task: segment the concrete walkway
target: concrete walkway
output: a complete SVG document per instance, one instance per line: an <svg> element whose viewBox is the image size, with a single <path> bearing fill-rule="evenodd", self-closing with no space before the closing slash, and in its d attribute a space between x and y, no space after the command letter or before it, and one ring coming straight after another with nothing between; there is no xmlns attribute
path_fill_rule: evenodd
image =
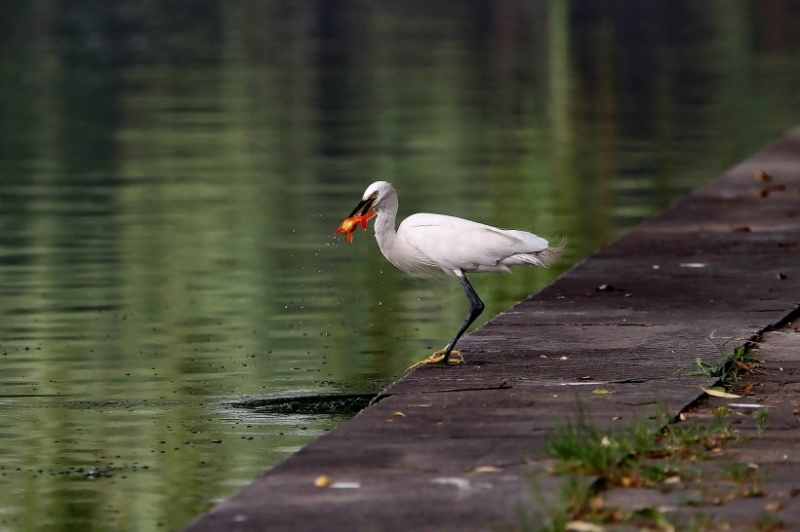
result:
<svg viewBox="0 0 800 532"><path fill-rule="evenodd" d="M705 398L699 386L710 386L715 379L682 375L679 370L699 357L713 364L720 360L719 349L730 350L793 318L800 302L800 131L798 127L770 148L746 160L565 274L543 291L512 308L462 340L460 346L469 364L458 367L421 367L382 392L377 403L289 458L188 527L188 531L475 531L519 528L521 512L544 514L565 478L548 474L544 444L581 408L589 421L600 430L616 431L640 422L660 426L665 411L674 417ZM797 471L800 460L800 425L797 414L800 386L798 343L784 341L793 331L768 336L763 353L776 357L768 363L763 387L753 386L749 392L771 391L758 399L777 406L781 427L768 441L781 441L779 463ZM771 512L787 523L799 523L800 507L794 502L800 489L800 476L780 477L781 469L765 468L787 495ZM333 483L317 488L314 481L324 474ZM633 500L616 489L617 503ZM791 371L776 371L775 365L784 363ZM741 461L754 458L744 450ZM538 495L530 493L534 478Z"/></svg>

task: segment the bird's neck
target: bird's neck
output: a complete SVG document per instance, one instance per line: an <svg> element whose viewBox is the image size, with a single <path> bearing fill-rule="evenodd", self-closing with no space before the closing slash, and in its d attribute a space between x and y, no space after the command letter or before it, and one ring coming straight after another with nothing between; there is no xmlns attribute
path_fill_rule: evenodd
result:
<svg viewBox="0 0 800 532"><path fill-rule="evenodd" d="M391 261L392 250L395 244L397 235L395 228L396 218L398 207L396 200L381 207L375 219L374 228L376 240L383 255Z"/></svg>

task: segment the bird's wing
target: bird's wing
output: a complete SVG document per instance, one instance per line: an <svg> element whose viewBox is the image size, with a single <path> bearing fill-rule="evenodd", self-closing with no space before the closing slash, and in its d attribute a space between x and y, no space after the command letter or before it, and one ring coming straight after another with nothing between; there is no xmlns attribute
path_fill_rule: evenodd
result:
<svg viewBox="0 0 800 532"><path fill-rule="evenodd" d="M450 216L423 213L411 216L404 221L398 230L398 236L403 238L407 243L442 269L450 271L461 270L466 272L481 271L507 272L508 268L501 261L515 254L537 252L547 247L547 241L529 233L518 231L498 229L481 223Z"/></svg>

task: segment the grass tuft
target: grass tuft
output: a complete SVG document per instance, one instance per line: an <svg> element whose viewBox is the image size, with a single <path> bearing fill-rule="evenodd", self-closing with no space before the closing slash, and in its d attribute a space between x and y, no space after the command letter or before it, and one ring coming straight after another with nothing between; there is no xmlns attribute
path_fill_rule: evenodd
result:
<svg viewBox="0 0 800 532"><path fill-rule="evenodd" d="M626 512L603 505L602 489L643 487L669 490L673 484L698 479L699 471L694 462L705 460L720 450L725 443L737 436L729 421L733 412L726 407L714 409L714 422L706 424L672 422L659 431L641 423L621 431L607 432L590 423L581 407L574 418L558 429L555 436L546 448L547 455L555 461L551 472L568 475L556 502L547 504L540 498L540 507L547 508L548 516L537 516L538 527L532 530L544 532L568 531L573 524L584 522L602 524L623 523L640 529L673 531L662 512L645 510ZM755 497L761 494L759 481L752 468L742 468L733 463L724 470L726 476L736 487L734 497ZM700 522L692 524L692 530L706 530Z"/></svg>
<svg viewBox="0 0 800 532"><path fill-rule="evenodd" d="M610 432L593 425L579 404L577 415L565 425L561 425L545 449L548 457L555 461L551 473L568 475L556 502L539 501L547 516L537 516L537 527L522 529L546 532L564 532L572 530L602 530L602 525L619 524L641 530L675 531L675 527L659 509L650 508L628 511L606 506L603 501L603 489L641 487L669 491L686 482L703 483L709 480L713 486L720 480L719 476L707 478L709 471L697 467L696 462L718 456L724 445L739 436L732 423L733 411L724 405L711 410L713 421L704 423L699 417L695 422L672 419L660 430L641 423L620 431ZM695 370L684 374L715 377L727 388L735 386L743 375L754 373L762 362L744 345L725 355L722 345L719 349L722 359L716 366L697 358ZM743 466L735 463L724 466L722 472L728 486L735 488L722 496L703 490L699 500L692 499L685 502L685 506L701 506L738 498L764 496L756 465ZM727 525L701 513L693 513L687 522L683 522L681 530L694 531L718 530ZM750 524L750 530L771 532L783 528L783 523L767 514ZM760 434L765 428L768 412L766 408L751 414Z"/></svg>
<svg viewBox="0 0 800 532"><path fill-rule="evenodd" d="M721 359L716 365L708 363L698 357L695 361L695 369L691 370L683 369L683 373L687 375L702 376L716 378L726 387L731 387L737 384L742 376L748 374L754 373L762 363L749 349L747 345L740 346L728 353L724 348L729 341L720 346L715 346L721 355Z"/></svg>

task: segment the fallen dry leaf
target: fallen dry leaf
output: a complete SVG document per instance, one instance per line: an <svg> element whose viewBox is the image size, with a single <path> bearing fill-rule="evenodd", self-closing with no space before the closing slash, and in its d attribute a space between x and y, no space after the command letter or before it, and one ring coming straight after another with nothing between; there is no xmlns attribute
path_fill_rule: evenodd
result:
<svg viewBox="0 0 800 532"><path fill-rule="evenodd" d="M764 182L768 182L772 180L772 176L766 172L762 169L761 169L756 172L755 177L758 180Z"/></svg>

